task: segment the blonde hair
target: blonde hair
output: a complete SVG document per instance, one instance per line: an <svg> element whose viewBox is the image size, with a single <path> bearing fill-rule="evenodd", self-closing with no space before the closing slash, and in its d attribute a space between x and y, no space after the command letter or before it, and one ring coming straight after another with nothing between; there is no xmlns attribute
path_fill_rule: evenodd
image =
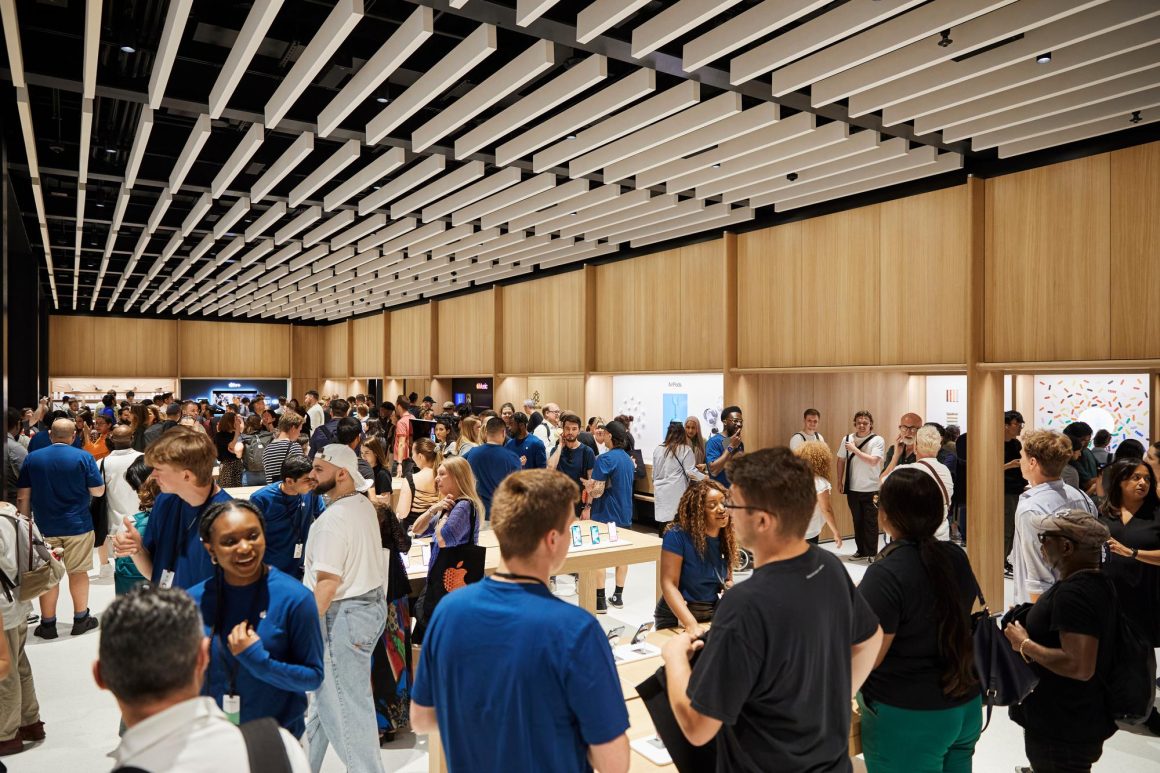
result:
<svg viewBox="0 0 1160 773"><path fill-rule="evenodd" d="M942 443L942 435L937 428L927 425L922 427L917 431L915 446L916 451L924 456L936 456L941 449Z"/></svg>
<svg viewBox="0 0 1160 773"><path fill-rule="evenodd" d="M213 469L217 461L217 449L215 444L200 426L196 428L179 425L166 432L145 450L145 462L152 468L162 464L191 471L199 487L209 485L213 482Z"/></svg>
<svg viewBox="0 0 1160 773"><path fill-rule="evenodd" d="M1071 459L1073 451L1072 440L1063 434L1049 430L1031 430L1023 433L1021 439L1023 450L1027 457L1036 459L1044 475L1049 478L1058 477Z"/></svg>
<svg viewBox="0 0 1160 773"><path fill-rule="evenodd" d="M474 475L470 465L465 459L453 456L442 459L441 466L454 481L459 491L459 498L470 501L475 511L477 520L484 516L485 509L478 495Z"/></svg>
<svg viewBox="0 0 1160 773"><path fill-rule="evenodd" d="M460 440L466 439L468 441L477 445L481 444L480 435L480 429L481 425L477 416L466 416L460 420L459 427L459 434Z"/></svg>
<svg viewBox="0 0 1160 773"><path fill-rule="evenodd" d="M833 454L828 445L820 441L807 441L796 448L794 454L805 461L810 468L813 475L831 481L831 470L833 463Z"/></svg>

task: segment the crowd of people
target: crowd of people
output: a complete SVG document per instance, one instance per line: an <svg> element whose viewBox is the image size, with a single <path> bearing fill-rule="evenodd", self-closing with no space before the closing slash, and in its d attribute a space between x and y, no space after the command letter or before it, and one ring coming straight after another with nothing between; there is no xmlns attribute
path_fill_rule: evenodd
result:
<svg viewBox="0 0 1160 773"><path fill-rule="evenodd" d="M380 744L404 730L439 731L450 770L627 770L628 720L609 644L596 618L561 600L557 581L576 518L640 529L632 490L644 470L628 416L587 419L550 401L481 411L412 394L379 404L369 395L323 399L311 390L302 399L200 401L107 395L93 408L67 398L58 407L7 411L7 509L1 521L0 756L46 738L26 648L27 636L58 639L61 587L71 597L70 637L101 629L96 684L113 692L122 714L116 765L147 770L244 768L248 748L274 749L279 770L319 771L329 746L350 770L381 771ZM655 523L662 535L654 624L679 631L663 648L670 707L683 734L694 746L716 741L718 771L846 770L851 697L858 704L869 771L968 771L984 718L971 628L981 594L966 553L968 436L906 411L891 439L877 435L871 411L859 410L833 450L820 431L822 414L811 407L785 447L745 450L742 408L726 406L720 431L705 437L696 417L670 423L651 458ZM1026 430L1022 416L1009 410L1004 419L1004 540L1016 606L1003 620L1007 641L1039 679L1037 688L1009 714L1024 729L1026 755L1036 772L1089 770L1118 726L1107 699L1122 617L1153 647L1160 646L1160 442L1118 444L1079 421L1060 431ZM472 545L493 529L501 558L499 571L452 594L411 593L409 555L413 539L430 539L428 571L434 573L441 552ZM35 568L20 553L40 535L63 564L63 579L38 595L36 612L15 583ZM834 497L844 496L853 520L854 554L822 548L823 538L843 547ZM622 606L628 566L617 566L612 591L597 587L596 613ZM100 618L89 609L90 580L113 579L117 598ZM841 558L870 564L856 587ZM479 717L490 717L487 744L478 743ZM1155 708L1143 724L1160 736Z"/></svg>

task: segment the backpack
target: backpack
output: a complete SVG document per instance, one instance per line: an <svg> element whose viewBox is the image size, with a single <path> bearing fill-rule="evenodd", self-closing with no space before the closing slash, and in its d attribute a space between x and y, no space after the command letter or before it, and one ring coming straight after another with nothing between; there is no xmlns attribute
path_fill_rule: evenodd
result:
<svg viewBox="0 0 1160 773"><path fill-rule="evenodd" d="M1124 614L1113 584L1109 581L1115 601L1115 642L1110 663L1110 672L1104 679L1105 692L1107 707L1115 720L1128 724L1139 724L1147 720L1151 713L1155 696L1156 659L1153 647L1133 620Z"/></svg>
<svg viewBox="0 0 1160 773"><path fill-rule="evenodd" d="M10 522L16 535L16 576L11 578L0 571L0 589L8 600L30 601L59 584L65 573L65 566L51 551L44 541L43 535L32 521L25 517L17 515L14 508L6 507L0 511L0 517Z"/></svg>
<svg viewBox="0 0 1160 773"><path fill-rule="evenodd" d="M283 742L279 725L273 718L263 717L246 722L239 725L245 745L250 773L290 773L293 769ZM148 773L142 769L132 766L114 768L114 773Z"/></svg>
<svg viewBox="0 0 1160 773"><path fill-rule="evenodd" d="M265 473L264 462L264 449L271 440L269 433L264 431L254 435L249 435L243 438L244 451L243 458L245 471L252 473Z"/></svg>

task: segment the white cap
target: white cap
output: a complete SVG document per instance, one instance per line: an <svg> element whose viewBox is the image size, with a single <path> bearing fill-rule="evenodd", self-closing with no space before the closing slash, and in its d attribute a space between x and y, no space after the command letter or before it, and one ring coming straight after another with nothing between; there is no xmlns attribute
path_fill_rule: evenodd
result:
<svg viewBox="0 0 1160 773"><path fill-rule="evenodd" d="M317 453L315 459L324 461L346 470L355 484L355 489L360 492L365 492L373 485L373 481L365 479L359 471L358 467L357 458L353 450L348 446L340 444L328 444Z"/></svg>

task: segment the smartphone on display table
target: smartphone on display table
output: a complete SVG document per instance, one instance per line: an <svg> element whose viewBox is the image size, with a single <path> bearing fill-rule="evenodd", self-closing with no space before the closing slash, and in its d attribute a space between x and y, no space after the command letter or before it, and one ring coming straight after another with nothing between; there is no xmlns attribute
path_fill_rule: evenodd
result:
<svg viewBox="0 0 1160 773"><path fill-rule="evenodd" d="M634 645L642 642L654 627L654 621L648 621L641 624L634 635L631 643Z"/></svg>
<svg viewBox="0 0 1160 773"><path fill-rule="evenodd" d="M620 636L624 633L625 627L623 626L617 626L607 631L607 638L610 645L614 647L619 643Z"/></svg>
<svg viewBox="0 0 1160 773"><path fill-rule="evenodd" d="M572 546L579 547L582 545L582 527L578 524L573 524L571 528L571 534Z"/></svg>
<svg viewBox="0 0 1160 773"><path fill-rule="evenodd" d="M618 534L616 522L608 522L608 542L614 543L618 541Z"/></svg>
<svg viewBox="0 0 1160 773"><path fill-rule="evenodd" d="M593 545L600 544L601 540L600 530L598 525L591 525L590 528L591 541Z"/></svg>

